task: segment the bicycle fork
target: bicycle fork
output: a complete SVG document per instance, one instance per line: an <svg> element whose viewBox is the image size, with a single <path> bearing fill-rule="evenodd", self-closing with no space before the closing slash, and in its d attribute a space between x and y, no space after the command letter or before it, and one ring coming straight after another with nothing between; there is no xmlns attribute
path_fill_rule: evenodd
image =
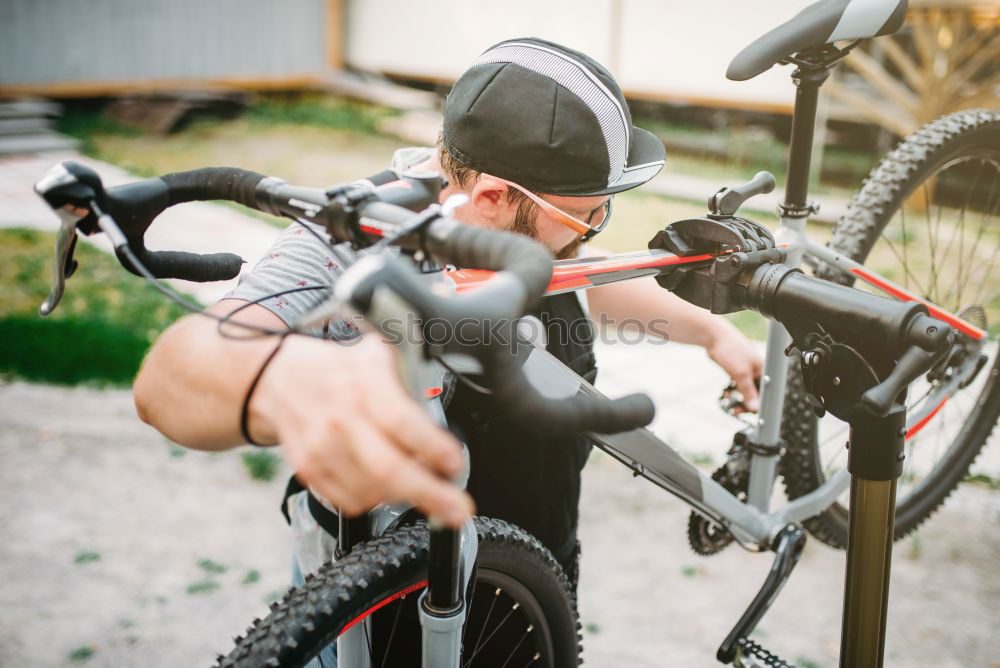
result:
<svg viewBox="0 0 1000 668"><path fill-rule="evenodd" d="M462 635L467 611L467 592L478 550L478 539L473 521L469 519L460 530L456 530L432 525L430 532L428 579L428 586L418 600L419 617L422 630L422 663L423 667L460 668Z"/></svg>

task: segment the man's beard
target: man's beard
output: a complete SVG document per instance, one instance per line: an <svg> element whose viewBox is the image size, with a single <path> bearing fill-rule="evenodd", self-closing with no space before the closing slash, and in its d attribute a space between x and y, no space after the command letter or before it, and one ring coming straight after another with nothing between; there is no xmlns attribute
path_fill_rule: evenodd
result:
<svg viewBox="0 0 1000 668"><path fill-rule="evenodd" d="M513 221L512 231L526 235L538 241L538 231L535 223L538 207L531 200L523 199L518 206ZM555 254L558 259L576 258L582 241L578 237Z"/></svg>

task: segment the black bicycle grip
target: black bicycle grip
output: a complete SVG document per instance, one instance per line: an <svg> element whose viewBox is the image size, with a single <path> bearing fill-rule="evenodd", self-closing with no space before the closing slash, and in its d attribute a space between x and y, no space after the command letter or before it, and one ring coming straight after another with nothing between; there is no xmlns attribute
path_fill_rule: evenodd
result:
<svg viewBox="0 0 1000 668"><path fill-rule="evenodd" d="M265 175L247 170L229 167L207 167L184 172L169 173L160 177L167 187L168 206L191 201L218 200L232 201L254 209L258 208L256 188Z"/></svg>
<svg viewBox="0 0 1000 668"><path fill-rule="evenodd" d="M579 395L562 399L546 398L533 388L517 361L506 351L496 351L495 355L483 366L497 402L516 418L549 433L577 433L590 432L610 434L628 431L648 425L655 415L655 407L651 399L645 394L634 394L616 399Z"/></svg>
<svg viewBox="0 0 1000 668"><path fill-rule="evenodd" d="M155 218L168 207L178 202L172 195L170 187L162 178L146 180L109 188L104 193L104 207L122 230L136 258L158 278L173 278L201 282L208 282L231 279L238 275L244 262L240 256L230 253L201 254L177 251L152 251L145 247L145 233ZM141 275L124 254L117 251L120 264L133 274Z"/></svg>

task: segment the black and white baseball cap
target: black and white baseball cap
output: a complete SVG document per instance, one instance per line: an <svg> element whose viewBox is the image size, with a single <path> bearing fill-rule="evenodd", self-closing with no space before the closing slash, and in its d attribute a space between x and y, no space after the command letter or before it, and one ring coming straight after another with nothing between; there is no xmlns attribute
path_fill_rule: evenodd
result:
<svg viewBox="0 0 1000 668"><path fill-rule="evenodd" d="M585 54L535 37L504 41L486 50L455 84L445 103L443 135L444 148L469 167L515 182L536 192L573 196L606 195L634 188L654 177L664 165L665 153L663 143L650 133L632 126L630 112L621 90L607 69Z"/></svg>

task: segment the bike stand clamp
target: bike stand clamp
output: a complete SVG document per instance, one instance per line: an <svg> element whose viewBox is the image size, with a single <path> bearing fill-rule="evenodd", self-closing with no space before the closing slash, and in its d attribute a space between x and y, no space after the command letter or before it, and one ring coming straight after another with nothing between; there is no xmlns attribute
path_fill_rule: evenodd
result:
<svg viewBox="0 0 1000 668"><path fill-rule="evenodd" d="M724 664L730 664L735 660L739 646L756 645L747 639L774 601L791 574L801 555L806 539L806 533L800 526L788 525L781 530L776 537L775 557L768 575L759 591L737 623L717 650L717 659Z"/></svg>

